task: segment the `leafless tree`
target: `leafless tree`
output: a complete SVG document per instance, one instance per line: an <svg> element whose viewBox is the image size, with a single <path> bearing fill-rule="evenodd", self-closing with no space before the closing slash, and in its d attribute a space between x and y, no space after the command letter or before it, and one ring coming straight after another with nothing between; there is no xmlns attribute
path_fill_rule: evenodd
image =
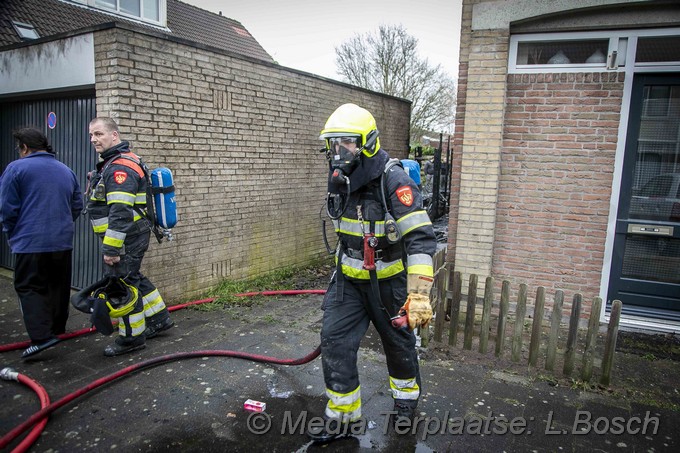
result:
<svg viewBox="0 0 680 453"><path fill-rule="evenodd" d="M453 123L456 97L454 80L438 65L433 67L426 58L421 58L417 52L418 39L409 35L403 26L381 25L377 33L370 33L356 36L335 48L338 74L351 84L375 91L407 99L412 100L411 125L411 143L416 143L425 132L446 129Z"/></svg>

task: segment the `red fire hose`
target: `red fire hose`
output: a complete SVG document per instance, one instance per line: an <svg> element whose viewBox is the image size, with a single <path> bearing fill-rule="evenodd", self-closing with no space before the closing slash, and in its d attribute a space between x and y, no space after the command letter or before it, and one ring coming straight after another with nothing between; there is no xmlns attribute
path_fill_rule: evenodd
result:
<svg viewBox="0 0 680 453"><path fill-rule="evenodd" d="M319 345L313 352L299 359L285 359L227 350L209 350L175 353L143 361L96 380L86 386L79 389L50 404L47 392L36 382L18 373L17 380L30 386L40 395L42 409L0 438L0 450L4 448L32 426L39 422L29 434L12 452L22 452L29 448L38 437L47 422L47 418L52 412L94 389L140 369L146 368L170 361L183 359L215 356L240 358L257 362L294 366L305 364L319 357L321 350ZM253 292L236 294L236 296L249 297L259 295L265 295L269 296L280 295L325 294L326 290L285 290L281 291L273 291ZM189 306L214 301L214 297L190 302L169 307L169 312ZM25 342L10 345L0 346L0 352L23 348L31 343ZM65 339L95 331L95 327L65 334L59 338ZM29 381L37 386L35 389Z"/></svg>
<svg viewBox="0 0 680 453"><path fill-rule="evenodd" d="M50 404L49 394L42 386L32 379L9 368L5 368L0 371L0 378L7 380L14 380L23 384L31 388L39 397L42 410ZM31 431L17 446L13 451L13 453L22 453L28 450L30 447L37 439L43 430L48 421L46 417L39 422L39 423L35 425Z"/></svg>
<svg viewBox="0 0 680 453"><path fill-rule="evenodd" d="M236 294L233 296L244 297L250 297L260 295L265 296L288 295L317 294L325 294L326 290L278 290L274 291L250 292ZM24 341L15 343L0 345L0 353L27 348L31 345L31 341ZM58 338L65 340L80 336L89 333L96 332L95 326L59 335ZM181 309L194 305L212 302L216 299L208 298L193 301L168 307L168 311L172 312Z"/></svg>

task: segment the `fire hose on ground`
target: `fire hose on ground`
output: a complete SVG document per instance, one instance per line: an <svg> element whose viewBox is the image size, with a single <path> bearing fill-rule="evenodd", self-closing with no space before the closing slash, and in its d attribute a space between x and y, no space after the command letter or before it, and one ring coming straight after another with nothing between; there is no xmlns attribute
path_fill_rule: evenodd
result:
<svg viewBox="0 0 680 453"><path fill-rule="evenodd" d="M4 448L32 426L35 426L31 431L12 452L24 452L36 441L48 421L47 417L56 410L88 392L131 373L146 368L170 361L193 358L206 357L226 357L239 358L256 362L293 366L302 365L312 361L320 355L321 350L319 345L314 351L299 359L284 359L229 350L204 350L174 353L151 359L129 366L109 375L96 380L50 404L49 396L43 387L33 380L8 368L3 369L0 373L0 378L7 380L14 380L28 386L38 394L41 404L41 410L37 412L3 436L0 440L0 450ZM235 294L240 297L312 294L325 294L326 290L283 290L279 291L267 291ZM208 298L168 307L169 312L199 304L213 302L215 298ZM20 349L29 346L31 342L22 342L0 346L0 352ZM59 338L63 340L96 331L94 327L60 335Z"/></svg>
<svg viewBox="0 0 680 453"><path fill-rule="evenodd" d="M0 378L4 380L13 380L29 387L38 395L41 405L41 409L45 408L51 403L47 392L42 386L32 379L9 368L5 368L0 371ZM43 430L48 421L46 417L37 423L31 431L17 446L12 452L26 452L37 439ZM9 440L10 442L13 438Z"/></svg>

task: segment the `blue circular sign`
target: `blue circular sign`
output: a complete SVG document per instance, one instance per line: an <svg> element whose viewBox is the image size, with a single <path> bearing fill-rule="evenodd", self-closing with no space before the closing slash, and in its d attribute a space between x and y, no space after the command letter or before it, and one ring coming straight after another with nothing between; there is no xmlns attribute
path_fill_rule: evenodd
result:
<svg viewBox="0 0 680 453"><path fill-rule="evenodd" d="M56 126L56 120L57 122L56 114L53 112L49 112L48 116L47 117L47 124L50 129L54 129Z"/></svg>

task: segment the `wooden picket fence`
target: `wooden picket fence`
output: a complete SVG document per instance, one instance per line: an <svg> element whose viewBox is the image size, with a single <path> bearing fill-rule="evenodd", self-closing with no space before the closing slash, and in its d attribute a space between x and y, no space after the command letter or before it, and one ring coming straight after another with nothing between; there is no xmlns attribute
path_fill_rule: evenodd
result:
<svg viewBox="0 0 680 453"><path fill-rule="evenodd" d="M444 335L448 337L448 347L458 347L461 332L463 349L471 351L475 335L479 352L486 355L490 349L490 336L495 339L494 355L499 358L509 352L511 361L518 363L522 361L522 350L528 338L528 366L538 368L541 352L545 353L544 366L546 371L555 374L558 358L562 359L562 374L566 377L573 377L578 355L580 360L580 379L585 382L592 380L594 364L598 362L601 373L599 383L606 386L610 384L621 311L621 302L617 299L613 303L603 348L596 348L600 324L599 319L602 308L602 298L595 297L592 304L587 329L579 328L582 305L582 294L574 294L568 325L564 326L562 320L564 293L560 290L556 291L548 325L544 326L545 302L545 287L537 287L530 329L525 326L528 289L526 284L520 283L516 303L512 312L509 298L510 284L507 280L503 281L499 300L494 299L494 277L486 277L483 299L477 297L478 275L470 274L467 295L467 303L461 307L463 297L461 273L453 270L444 262L446 249L440 249L434 257L435 279L433 292L435 317L433 329L421 329L421 345L426 348L431 340L443 345ZM566 329L566 342L563 349L558 348L559 339L564 337ZM479 305L481 305L481 315L477 314Z"/></svg>

